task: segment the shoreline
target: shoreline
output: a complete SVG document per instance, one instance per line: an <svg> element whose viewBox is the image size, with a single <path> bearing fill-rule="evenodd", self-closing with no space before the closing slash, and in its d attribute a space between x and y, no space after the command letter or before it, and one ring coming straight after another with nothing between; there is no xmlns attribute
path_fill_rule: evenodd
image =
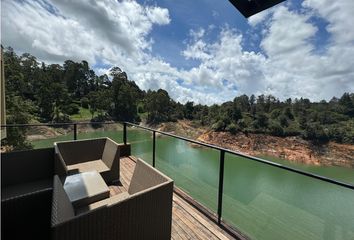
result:
<svg viewBox="0 0 354 240"><path fill-rule="evenodd" d="M339 144L337 143L331 142L321 145L314 145L310 142L297 137L287 137L283 138L261 134L248 134L248 136L242 133L238 133L234 135L226 132L214 132L210 131L201 135L196 139L199 141L212 144L223 147L255 157L264 155L277 158L281 160L315 166L337 166L349 168L354 168L354 145Z"/></svg>
<svg viewBox="0 0 354 240"><path fill-rule="evenodd" d="M198 126L187 120L181 120L171 123L162 123L154 127L162 131L171 132L175 134L187 137L198 141L215 145L248 155L257 157L262 156L274 157L284 161L315 166L337 166L349 168L354 168L354 145L342 144L331 142L320 145L316 145L311 142L298 137L279 137L263 134L255 134L253 133L245 134L241 132L234 134L227 132L216 132L204 127ZM201 147L199 146L191 143L191 147Z"/></svg>
<svg viewBox="0 0 354 240"><path fill-rule="evenodd" d="M299 137L278 137L262 134L250 134L239 133L233 134L226 132L216 132L203 127L198 126L187 120L181 120L177 122L165 123L153 126L155 128L159 130L194 139L198 141L215 145L248 155L258 157L262 156L273 157L282 160L297 163L315 166L337 166L349 168L354 168L354 145L342 144L331 142L321 145L315 145ZM64 135L71 133L71 129L40 127L35 127L30 130L27 136L27 140L33 141L38 140L43 140ZM78 132L93 132L98 130L89 125L79 127ZM107 131L121 129L121 126L113 124L101 128ZM201 146L191 143L192 148Z"/></svg>

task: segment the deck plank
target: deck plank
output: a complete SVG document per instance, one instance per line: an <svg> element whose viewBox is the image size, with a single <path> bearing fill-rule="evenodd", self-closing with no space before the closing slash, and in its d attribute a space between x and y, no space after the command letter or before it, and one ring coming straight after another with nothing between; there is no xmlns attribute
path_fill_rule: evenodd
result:
<svg viewBox="0 0 354 240"><path fill-rule="evenodd" d="M174 193L173 198L172 230L172 234L171 239L179 240L192 239L223 239L221 240L230 239L234 239L223 231L220 227L210 220L195 208L178 195ZM111 195L119 194L123 191L127 191L129 184L131 178L135 167L136 158L131 156L132 157L125 157L120 159L120 182L116 183L113 185L109 186Z"/></svg>

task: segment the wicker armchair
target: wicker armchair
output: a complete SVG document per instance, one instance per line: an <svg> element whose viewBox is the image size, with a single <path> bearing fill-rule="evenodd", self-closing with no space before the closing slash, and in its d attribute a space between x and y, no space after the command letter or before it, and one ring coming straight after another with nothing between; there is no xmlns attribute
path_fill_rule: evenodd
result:
<svg viewBox="0 0 354 240"><path fill-rule="evenodd" d="M95 139L72 141L54 142L55 150L55 171L59 176L96 170L100 173L106 182L110 182L119 180L119 167L120 149L118 144L109 138L99 138Z"/></svg>
<svg viewBox="0 0 354 240"><path fill-rule="evenodd" d="M67 239L86 240L105 240L128 239L132 240L139 239L171 239L172 206L173 186L173 181L145 163L138 159L128 191L89 205L84 208L78 209L74 209L69 200L57 175L54 179L53 201L52 208L52 238L55 240Z"/></svg>

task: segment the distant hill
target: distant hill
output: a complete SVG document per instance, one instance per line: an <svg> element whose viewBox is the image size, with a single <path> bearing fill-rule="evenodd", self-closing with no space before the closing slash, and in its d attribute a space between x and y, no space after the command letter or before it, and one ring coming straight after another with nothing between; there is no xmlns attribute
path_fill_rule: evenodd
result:
<svg viewBox="0 0 354 240"><path fill-rule="evenodd" d="M134 81L129 80L127 74L118 67L113 67L108 75L97 76L86 61L76 62L67 59L62 65L39 63L35 56L25 53L19 56L11 48L7 48L4 53L6 89L7 123L27 123L31 121L48 122L67 122L78 120L82 117L86 119L91 116L91 121L104 121L109 120L139 122L143 119L148 124L156 124L186 119L192 121L196 124L213 130L217 132L242 133L260 133L279 137L296 136L312 141L316 144L321 144L331 141L342 143L354 144L354 93L345 93L339 98L334 97L329 101L312 102L308 99L289 99L282 101L271 95L249 96L245 95L237 96L232 100L219 105L208 106L189 102L182 104L171 99L167 91L160 89L156 91L142 91ZM3 143L23 148L29 147L25 139L25 129L16 129L8 132L8 137Z"/></svg>

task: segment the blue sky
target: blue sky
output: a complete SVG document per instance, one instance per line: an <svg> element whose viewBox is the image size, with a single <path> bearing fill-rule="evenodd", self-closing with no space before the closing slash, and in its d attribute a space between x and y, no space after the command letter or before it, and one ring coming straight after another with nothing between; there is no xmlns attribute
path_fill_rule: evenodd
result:
<svg viewBox="0 0 354 240"><path fill-rule="evenodd" d="M330 99L334 96L340 96L345 92L354 92L354 32L351 24L354 20L354 1L342 0L289 0L248 19L244 18L227 0L185 0L181 1L169 0L105 0L97 1L75 0L3 0L2 4L1 27L1 41L4 46L11 46L19 53L28 52L48 63L63 63L67 58L78 61L87 60L98 74L108 73L111 66L120 66L143 90L165 88L174 99L181 102L192 101L197 103L210 104L231 100L236 96L242 94L271 94L281 99L305 97L313 100Z"/></svg>
<svg viewBox="0 0 354 240"><path fill-rule="evenodd" d="M155 43L153 46L153 53L162 57L177 67L186 68L193 66L197 66L195 62L186 60L180 53L184 50L189 33L191 29L208 28L212 26L213 29L208 32L208 41L215 41L217 38L217 34L221 28L227 25L234 27L245 33L249 30L247 19L242 16L232 5L229 1L220 1L216 4L213 0L176 1L175 1L171 0L162 0L158 2L158 6L169 9L171 21L169 25L154 28L150 35L155 39ZM260 50L256 47L252 47L247 41L244 46L250 50ZM139 3L143 4L147 1L138 1ZM169 50L167 53L165 50L166 46ZM156 4L156 1L150 1L151 3Z"/></svg>

